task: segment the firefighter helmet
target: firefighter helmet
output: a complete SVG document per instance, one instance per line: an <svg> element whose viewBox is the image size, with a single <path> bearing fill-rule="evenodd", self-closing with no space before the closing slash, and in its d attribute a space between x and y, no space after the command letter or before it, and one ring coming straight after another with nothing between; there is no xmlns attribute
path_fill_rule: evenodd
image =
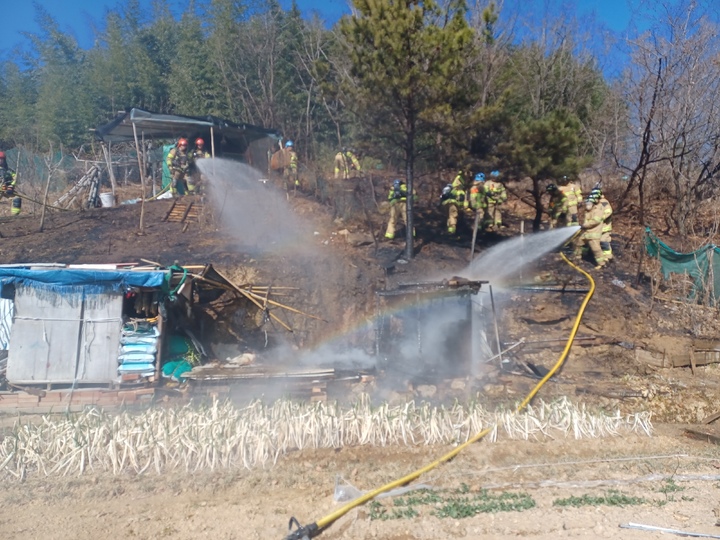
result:
<svg viewBox="0 0 720 540"><path fill-rule="evenodd" d="M481 172L475 175L474 180L476 182L484 182L485 180L485 174Z"/></svg>
<svg viewBox="0 0 720 540"><path fill-rule="evenodd" d="M500 176L500 172L497 170L493 170L490 174L491 176L496 178Z"/></svg>
<svg viewBox="0 0 720 540"><path fill-rule="evenodd" d="M557 187L554 183L550 183L548 186L547 184L546 191L549 193L555 192L558 188Z"/></svg>
<svg viewBox="0 0 720 540"><path fill-rule="evenodd" d="M177 143L177 146L180 147L187 147L188 145L188 140L184 138L180 138Z"/></svg>
<svg viewBox="0 0 720 540"><path fill-rule="evenodd" d="M289 140L288 140L285 145L286 148L293 147L293 141Z"/></svg>
<svg viewBox="0 0 720 540"><path fill-rule="evenodd" d="M196 146L200 147L204 146L204 140L201 138L197 138L195 142Z"/></svg>
<svg viewBox="0 0 720 540"><path fill-rule="evenodd" d="M6 155L4 151L0 151L0 159L6 159Z"/></svg>
<svg viewBox="0 0 720 540"><path fill-rule="evenodd" d="M600 189L596 188L590 192L586 201L588 203L597 204L600 200L602 196L602 193Z"/></svg>

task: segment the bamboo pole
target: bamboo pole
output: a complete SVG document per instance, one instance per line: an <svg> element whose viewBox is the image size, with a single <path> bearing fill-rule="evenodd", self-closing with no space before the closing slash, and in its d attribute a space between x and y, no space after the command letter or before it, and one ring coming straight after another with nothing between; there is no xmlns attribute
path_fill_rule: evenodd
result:
<svg viewBox="0 0 720 540"><path fill-rule="evenodd" d="M50 183L53 175L53 171L50 167L44 193L42 207L40 225L39 230L43 233L45 216L46 215L47 203L49 192Z"/></svg>
<svg viewBox="0 0 720 540"><path fill-rule="evenodd" d="M136 124L132 121L134 138L135 143L139 169L141 180L142 191L141 202L141 208L139 228L141 233L144 232L144 222L145 200L146 193L145 192L145 180L143 166L141 158L137 133Z"/></svg>
<svg viewBox="0 0 720 540"><path fill-rule="evenodd" d="M313 319L319 320L323 322L328 322L328 321L317 316L315 316L291 307L269 299L267 299L267 303L278 307L283 308L292 312L306 316ZM247 291L247 292L257 298L260 298L264 300L266 298L255 293Z"/></svg>

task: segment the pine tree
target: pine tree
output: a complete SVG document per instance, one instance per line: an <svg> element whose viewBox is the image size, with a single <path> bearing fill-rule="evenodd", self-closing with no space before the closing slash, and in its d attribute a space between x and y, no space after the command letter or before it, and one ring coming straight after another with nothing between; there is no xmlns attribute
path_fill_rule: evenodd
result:
<svg viewBox="0 0 720 540"><path fill-rule="evenodd" d="M414 167L418 152L417 142L430 126L425 117L435 115L463 89L455 84L463 68L465 52L471 41L472 33L465 19L466 7L462 0L453 0L442 9L432 0L421 2L410 0L354 0L353 4L358 14L340 20L340 28L347 42L347 52L352 63L348 92L354 99L351 106L372 134L398 148L404 155L408 192L413 193ZM413 258L413 197L407 197L407 211L406 258Z"/></svg>

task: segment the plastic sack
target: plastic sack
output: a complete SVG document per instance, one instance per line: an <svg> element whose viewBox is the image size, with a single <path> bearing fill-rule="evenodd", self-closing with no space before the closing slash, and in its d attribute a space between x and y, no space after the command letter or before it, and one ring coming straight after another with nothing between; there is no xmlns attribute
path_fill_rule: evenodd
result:
<svg viewBox="0 0 720 540"><path fill-rule="evenodd" d="M339 502L347 502L355 499L364 494L362 492L350 484L340 475L336 475L334 494L334 501Z"/></svg>

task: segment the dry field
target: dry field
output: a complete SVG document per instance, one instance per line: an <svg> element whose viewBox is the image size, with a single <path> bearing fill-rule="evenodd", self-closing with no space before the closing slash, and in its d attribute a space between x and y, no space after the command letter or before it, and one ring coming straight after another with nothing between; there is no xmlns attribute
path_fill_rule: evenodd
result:
<svg viewBox="0 0 720 540"><path fill-rule="evenodd" d="M720 489L720 452L717 446L683 437L680 426L656 425L652 435L625 433L607 437L575 439L573 433L552 431L529 440L510 440L507 436L474 444L453 460L426 474L418 481L429 488L382 500L351 511L320 536L329 539L385 538L399 540L453 538L659 538L661 533L619 528L620 524L634 523L719 535ZM453 446L445 444L411 446L348 446L340 448L289 450L272 463L249 469L239 466L191 471L176 469L157 472L151 467L141 474L129 469L118 474L87 470L64 475L27 474L22 482L6 476L0 496L0 529L5 539L45 538L83 540L101 538L284 539L290 515L305 524L319 519L342 506L334 497L337 476L359 490L369 490L407 474L447 453Z"/></svg>

